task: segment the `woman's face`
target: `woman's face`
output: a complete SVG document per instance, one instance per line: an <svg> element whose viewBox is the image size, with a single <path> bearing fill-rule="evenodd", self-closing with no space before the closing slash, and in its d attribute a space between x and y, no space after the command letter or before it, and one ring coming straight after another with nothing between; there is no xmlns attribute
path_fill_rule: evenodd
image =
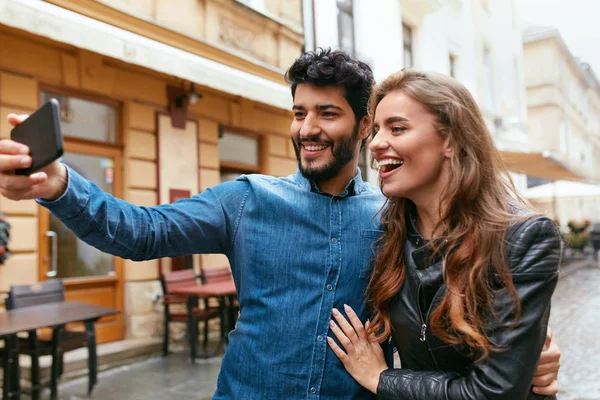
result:
<svg viewBox="0 0 600 400"><path fill-rule="evenodd" d="M448 161L452 154L452 150L446 145L446 141L435 129L436 117L426 110L424 106L398 89L390 93L383 98L376 108L373 127L374 135L369 148L378 162L380 176L385 194L392 197L406 197L417 203L438 198L446 182L446 173Z"/></svg>

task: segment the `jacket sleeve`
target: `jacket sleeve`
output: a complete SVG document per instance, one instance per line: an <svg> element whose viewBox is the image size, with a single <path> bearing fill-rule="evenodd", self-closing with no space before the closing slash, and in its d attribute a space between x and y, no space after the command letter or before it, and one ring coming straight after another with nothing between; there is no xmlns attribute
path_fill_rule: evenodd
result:
<svg viewBox="0 0 600 400"><path fill-rule="evenodd" d="M188 199L183 199L171 204L165 204L154 207L137 206L106 193L93 183L85 179L68 167L68 185L64 194L55 201L36 200L44 206L80 239L92 246L106 253L137 261L202 253L216 253L227 254L232 245L240 215L251 186L247 181L237 181L224 183Z"/></svg>
<svg viewBox="0 0 600 400"><path fill-rule="evenodd" d="M448 373L399 369L390 369L381 374L377 390L377 399L444 400L475 399L502 400L544 399L530 392L531 385L545 339L550 311L550 300L557 282L561 251L561 240L557 229L552 221L544 217L534 217L520 224L507 245L507 253L514 284L521 302L521 316L517 323L512 307L505 307L512 300L505 289L495 292L494 305L498 313L493 329L488 330L488 336L495 345L504 350L493 352L482 362L474 365L468 374L461 376L455 373Z"/></svg>

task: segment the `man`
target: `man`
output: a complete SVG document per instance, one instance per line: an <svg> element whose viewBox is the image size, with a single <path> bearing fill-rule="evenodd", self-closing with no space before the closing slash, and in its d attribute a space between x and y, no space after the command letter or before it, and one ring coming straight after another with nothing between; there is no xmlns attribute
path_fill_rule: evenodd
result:
<svg viewBox="0 0 600 400"><path fill-rule="evenodd" d="M358 169L358 153L370 130L365 106L374 82L370 67L341 52L325 50L306 53L296 60L287 73L294 100L291 135L300 171L283 179L253 174L212 188L190 199L150 208L138 207L113 197L58 162L29 177L12 176L11 170L29 165L28 148L10 141L0 142L0 193L12 199L36 198L83 240L105 252L134 260L173 257L196 253L222 253L228 255L237 289L241 312L235 329L230 333L228 349L224 357L214 399L369 399L374 397L352 379L326 344L332 308L343 309L344 304L350 305L364 322L370 313L364 295L369 276L373 242L381 233L375 215L384 201L379 191L362 181ZM558 367L554 359L543 363L544 386L555 380ZM13 115L8 120L14 125L23 119ZM555 387L545 387L553 394Z"/></svg>

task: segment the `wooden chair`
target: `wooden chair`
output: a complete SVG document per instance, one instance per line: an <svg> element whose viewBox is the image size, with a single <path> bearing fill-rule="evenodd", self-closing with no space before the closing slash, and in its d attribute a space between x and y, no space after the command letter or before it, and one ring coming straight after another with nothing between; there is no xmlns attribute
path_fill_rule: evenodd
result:
<svg viewBox="0 0 600 400"><path fill-rule="evenodd" d="M198 301L191 298L169 294L178 287L184 287L198 284L195 273L192 269L186 269L163 274L161 281L161 285L163 290L164 322L163 356L168 355L169 335L169 324L172 322L183 322L187 323L187 335L190 341L190 351L193 352L192 340L198 341L198 337L190 333L194 331L198 333L198 330L191 330L192 324L204 323L203 349L206 351L208 344L208 324L211 319L221 318L219 307L209 306L208 299L203 299L203 308L198 307L197 305L193 307L193 313L190 315L187 310L177 311L172 311L171 306L178 304L186 306L188 301ZM195 357L195 354L191 354L192 361Z"/></svg>
<svg viewBox="0 0 600 400"><path fill-rule="evenodd" d="M58 373L57 380L63 372L63 356L65 352L84 347L88 347L88 395L90 395L97 380L97 363L96 340L93 324L86 324L86 331L76 331L68 330L64 327L58 327L58 347L57 351L58 359L53 359L51 363L55 363ZM34 306L54 302L61 302L65 300L62 280L56 279L30 285L20 285L12 286L6 302L6 309L12 309ZM52 338L41 338L36 331L31 331L26 338L19 338L19 353L31 356L31 389L32 399L37 399L39 395L40 383L40 374L39 357L53 354Z"/></svg>
<svg viewBox="0 0 600 400"><path fill-rule="evenodd" d="M206 269L202 267L200 274L201 281L205 284L233 280L230 268L227 266L222 267ZM239 312L239 304L236 296L228 296L226 307L229 309L229 328L230 330L234 328L236 324L237 316Z"/></svg>
<svg viewBox="0 0 600 400"><path fill-rule="evenodd" d="M200 276L202 283L211 283L224 281L228 281L233 279L229 267L225 266L226 267L212 268L208 269L202 268L201 271Z"/></svg>

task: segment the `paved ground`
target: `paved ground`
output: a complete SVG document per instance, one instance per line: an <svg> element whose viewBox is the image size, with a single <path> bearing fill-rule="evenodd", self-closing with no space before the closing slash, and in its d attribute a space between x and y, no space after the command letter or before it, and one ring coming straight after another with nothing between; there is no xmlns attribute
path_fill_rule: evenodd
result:
<svg viewBox="0 0 600 400"><path fill-rule="evenodd" d="M600 400L600 289L600 268L579 264L566 267L554 295L551 322L552 329L563 353L560 379L561 390L558 400ZM216 379L220 366L220 358L198 361L192 366L187 359L187 352L183 350L164 359L158 357L101 373L93 398L97 400L121 399L142 400L156 399L185 400L210 399L216 385ZM71 400L86 398L86 377L62 384L60 388L61 398Z"/></svg>
<svg viewBox="0 0 600 400"><path fill-rule="evenodd" d="M559 400L600 400L600 268L594 266L576 269L572 272L565 268L567 275L560 279L553 298L553 305L550 324L562 352L559 380L560 387Z"/></svg>
<svg viewBox="0 0 600 400"><path fill-rule="evenodd" d="M217 357L204 360L197 360L195 364L189 363L188 352L184 351L171 354L167 358L155 357L127 366L117 368L100 373L92 398L96 400L114 400L118 399L137 400L200 400L207 400L211 399L216 387L216 383L221 364L221 358ZM87 398L87 378L81 378L61 385L59 391L60 398L64 400L78 400ZM49 392L46 391L43 398L49 398Z"/></svg>

